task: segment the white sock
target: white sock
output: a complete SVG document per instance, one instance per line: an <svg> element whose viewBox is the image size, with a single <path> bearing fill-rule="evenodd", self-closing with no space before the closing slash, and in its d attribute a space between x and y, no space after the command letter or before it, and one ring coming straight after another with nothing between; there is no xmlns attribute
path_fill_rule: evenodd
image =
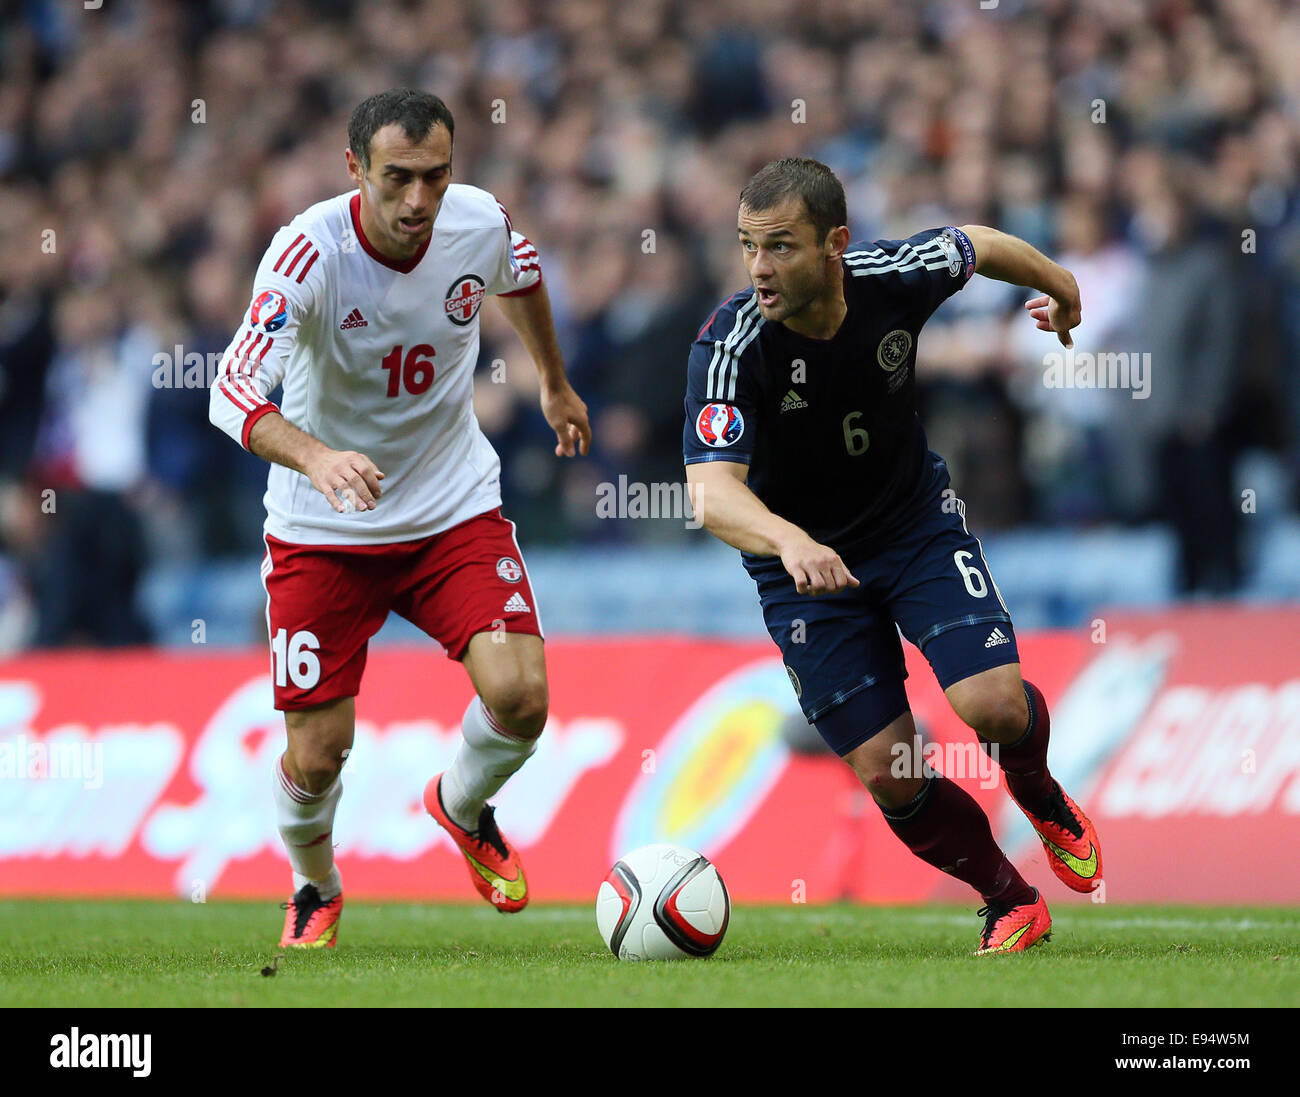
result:
<svg viewBox="0 0 1300 1097"><path fill-rule="evenodd" d="M298 787L286 773L282 756L276 763L275 797L278 825L294 874L295 892L308 881L315 884L324 899L332 898L340 886L334 866L332 831L336 807L342 792L341 776L323 793L311 794ZM327 895L327 889L333 885L336 891Z"/></svg>
<svg viewBox="0 0 1300 1097"><path fill-rule="evenodd" d="M537 747L538 737L526 739L507 731L489 712L477 696L471 700L462 720L463 741L441 784L443 806L454 822L468 830L476 829L483 806L524 763Z"/></svg>
<svg viewBox="0 0 1300 1097"><path fill-rule="evenodd" d="M342 891L341 878L338 868L334 866L325 880L314 880L295 872L293 873L294 887L295 893L308 883L316 887L321 899L326 902L332 899Z"/></svg>

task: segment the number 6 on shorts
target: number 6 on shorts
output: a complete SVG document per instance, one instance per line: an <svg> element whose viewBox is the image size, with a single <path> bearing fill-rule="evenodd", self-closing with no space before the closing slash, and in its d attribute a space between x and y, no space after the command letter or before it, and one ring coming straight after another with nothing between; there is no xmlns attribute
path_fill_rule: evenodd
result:
<svg viewBox="0 0 1300 1097"><path fill-rule="evenodd" d="M972 597L981 598L987 596L988 590L983 574L976 568L966 566L966 562L972 558L973 554L967 550L957 550L953 555L954 561L963 578L967 590Z"/></svg>

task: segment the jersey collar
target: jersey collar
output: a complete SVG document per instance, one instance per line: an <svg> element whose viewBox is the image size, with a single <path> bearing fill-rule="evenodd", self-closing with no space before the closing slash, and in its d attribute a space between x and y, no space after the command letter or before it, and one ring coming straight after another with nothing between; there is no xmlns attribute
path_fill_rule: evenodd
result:
<svg viewBox="0 0 1300 1097"><path fill-rule="evenodd" d="M432 241L436 226L429 237L409 259L402 261L396 261L388 258L378 251L367 238L362 228L360 218L360 192L352 194L349 204L351 219L354 231L364 251L377 262L388 268L401 273L409 273L419 264Z"/></svg>
<svg viewBox="0 0 1300 1097"><path fill-rule="evenodd" d="M832 336L825 338L807 335L794 331L783 324L781 326L789 337L817 346L829 346L839 340L849 327L849 323L854 311L853 302L849 293L845 292L844 298L846 307L846 311L837 330Z"/></svg>

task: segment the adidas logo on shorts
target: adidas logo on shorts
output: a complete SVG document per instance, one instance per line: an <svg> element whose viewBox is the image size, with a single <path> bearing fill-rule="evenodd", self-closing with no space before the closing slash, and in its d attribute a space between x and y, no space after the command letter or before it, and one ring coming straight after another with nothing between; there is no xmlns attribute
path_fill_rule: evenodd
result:
<svg viewBox="0 0 1300 1097"><path fill-rule="evenodd" d="M531 612L531 609L518 591L512 594L503 607L503 612Z"/></svg>
<svg viewBox="0 0 1300 1097"><path fill-rule="evenodd" d="M368 326L368 321L363 317L358 308L353 308L348 315L340 325L340 330L347 330L361 327Z"/></svg>
<svg viewBox="0 0 1300 1097"><path fill-rule="evenodd" d="M1010 638L1000 630L1000 628L995 627L984 645L986 649L1003 644L1010 643Z"/></svg>

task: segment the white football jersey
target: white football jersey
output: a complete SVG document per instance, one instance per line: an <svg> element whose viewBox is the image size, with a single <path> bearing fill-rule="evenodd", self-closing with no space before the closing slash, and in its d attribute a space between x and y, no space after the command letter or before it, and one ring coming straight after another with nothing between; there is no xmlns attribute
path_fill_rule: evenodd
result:
<svg viewBox="0 0 1300 1097"><path fill-rule="evenodd" d="M362 452L385 474L375 509L338 513L304 475L273 462L268 476L266 532L292 544L372 544L411 540L434 534L500 505L499 459L478 425L472 406L472 376L479 350L478 308L487 294L515 295L535 291L542 283L539 259L533 244L512 228L508 215L491 194L469 185L449 185L427 242L410 260L398 263L379 254L361 232L359 190L311 206L276 233L259 266L245 320L224 355L210 393L210 420L247 448L250 428L263 415L273 410L332 449ZM282 408L271 403L267 395L283 381Z"/></svg>

